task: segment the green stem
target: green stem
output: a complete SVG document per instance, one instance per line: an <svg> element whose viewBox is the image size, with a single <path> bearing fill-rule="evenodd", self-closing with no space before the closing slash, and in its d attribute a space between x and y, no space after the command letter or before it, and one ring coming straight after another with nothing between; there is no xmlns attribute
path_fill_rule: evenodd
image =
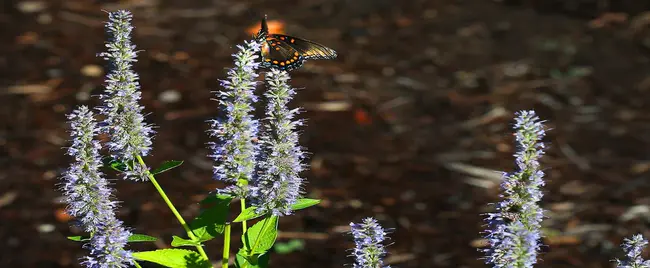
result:
<svg viewBox="0 0 650 268"><path fill-rule="evenodd" d="M147 170L147 174L149 179L156 189L169 208L182 226L191 240L196 241L197 239L191 230L188 225L174 206L173 204L167 196L162 188L158 183L155 178L153 174L148 171ZM210 261L201 245L195 246L197 250L206 261ZM143 168L147 168L141 156L136 156L138 161Z"/></svg>
<svg viewBox="0 0 650 268"><path fill-rule="evenodd" d="M246 208L245 199L241 198L243 199L240 199L241 209L242 213ZM245 234L247 230L247 225L246 221L242 221L242 226L243 234Z"/></svg>
<svg viewBox="0 0 650 268"><path fill-rule="evenodd" d="M139 265L140 264L136 262L138 261L135 261L133 262L135 267L138 268L143 268Z"/></svg>
<svg viewBox="0 0 650 268"><path fill-rule="evenodd" d="M222 260L222 268L228 268L229 261L230 245L231 228L231 224L227 223L225 227L224 236L224 242Z"/></svg>
<svg viewBox="0 0 650 268"><path fill-rule="evenodd" d="M247 229L247 225L246 221L242 221L242 226L243 234L242 232L243 237L247 237L246 234ZM241 209L242 213L246 208L245 199L241 198L243 199L240 199ZM244 262L243 267L241 268L246 268L248 263L249 262Z"/></svg>

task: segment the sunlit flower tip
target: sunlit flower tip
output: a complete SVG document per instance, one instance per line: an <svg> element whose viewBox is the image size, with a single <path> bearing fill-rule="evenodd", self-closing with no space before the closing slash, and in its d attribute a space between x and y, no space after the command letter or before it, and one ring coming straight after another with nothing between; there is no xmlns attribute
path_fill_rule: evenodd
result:
<svg viewBox="0 0 650 268"><path fill-rule="evenodd" d="M228 188L216 190L220 193L242 198L246 197L248 190L245 182L251 180L255 166L255 162L258 145L254 141L257 136L258 122L253 117L254 108L253 103L257 101L254 91L257 84L255 80L259 75L255 71L259 68L258 57L260 45L256 40L237 46L238 52L233 55L235 66L227 71L227 80L221 81L222 90L216 93L220 106L221 116L213 120L208 121L211 126L208 134L217 140L210 143L211 154L209 155L216 162L213 168L214 178L232 184Z"/></svg>
<svg viewBox="0 0 650 268"><path fill-rule="evenodd" d="M352 233L356 247L353 250L352 256L355 258L354 268L389 268L389 266L383 266L383 258L386 254L383 242L387 239L387 234L382 226L373 218L364 218L361 223L350 223Z"/></svg>
<svg viewBox="0 0 650 268"><path fill-rule="evenodd" d="M485 249L487 263L499 268L514 267L530 268L537 262L537 256L540 246L541 234L540 230L543 217L543 210L538 203L543 195L541 188L544 184L543 178L544 174L540 169L539 159L544 153L544 148L541 140L545 134L543 124L536 115L534 111L521 111L516 114L515 131L515 141L517 150L515 154L516 170L511 173L505 173L501 187L503 200L497 204L495 213L488 213L486 220L489 226L486 237L490 248Z"/></svg>
<svg viewBox="0 0 650 268"><path fill-rule="evenodd" d="M294 89L288 84L290 78L287 72L273 69L265 75L268 89L264 94L267 101L266 114L260 138L261 148L257 163L258 165L256 175L252 184L250 197L252 201L252 205L258 207L258 213L270 213L277 216L290 215L292 212L291 207L301 196L303 179L299 176L305 167L303 163L305 155L299 144L299 136L296 128L302 124L301 120L295 119L299 109L289 109L288 104L296 93Z"/></svg>
<svg viewBox="0 0 650 268"><path fill-rule="evenodd" d="M515 137L518 149L515 154L517 166L521 169L536 169L539 165L538 159L544 154L544 144L540 142L545 135L543 123L532 109L531 111L521 111L516 114L516 120L514 128L518 130L515 135Z"/></svg>
<svg viewBox="0 0 650 268"><path fill-rule="evenodd" d="M108 186L108 182L100 171L102 164L100 154L101 144L94 139L98 129L93 112L85 106L81 106L67 116L69 121L72 143L66 153L73 157L74 161L64 173L62 177L61 190L64 194L64 200L67 205L67 213L77 219L81 227L87 232L94 233L102 222L113 217L116 204L110 200L112 191Z"/></svg>
<svg viewBox="0 0 650 268"><path fill-rule="evenodd" d="M154 132L151 125L147 124L143 115L143 107L138 102L141 98L139 79L138 75L132 69L132 63L137 61L135 47L131 41L131 33L133 28L130 21L132 17L130 12L122 10L109 13L109 20L106 24L106 29L109 39L106 45L107 51L100 54L107 61L109 66L106 78L106 91L99 96L103 103L99 110L106 118L102 123L102 132L110 134L110 140L107 144L108 150L114 158L124 161L133 161L136 156L147 156L151 149ZM126 177L133 178L131 175Z"/></svg>
<svg viewBox="0 0 650 268"><path fill-rule="evenodd" d="M82 259L82 265L91 268L116 268L129 267L133 262L132 252L125 249L125 247L131 234L130 232L124 228L119 220L113 219L102 224L102 225L98 232L94 234L89 243L84 246L90 250L90 254Z"/></svg>
<svg viewBox="0 0 650 268"><path fill-rule="evenodd" d="M649 242L641 234L637 234L632 236L632 238L625 238L622 247L626 254L626 258L623 260L616 260L618 268L650 268L650 260L644 260L642 257L642 252Z"/></svg>

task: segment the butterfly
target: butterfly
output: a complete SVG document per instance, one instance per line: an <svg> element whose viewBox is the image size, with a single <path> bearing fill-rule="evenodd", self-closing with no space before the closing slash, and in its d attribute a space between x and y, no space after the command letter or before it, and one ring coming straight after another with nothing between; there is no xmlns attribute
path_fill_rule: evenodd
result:
<svg viewBox="0 0 650 268"><path fill-rule="evenodd" d="M302 66L307 59L333 59L337 57L337 53L332 49L317 43L304 39L286 35L278 34L269 34L265 15L261 22L261 28L254 37L257 40L262 44L261 48L262 68L276 68L288 71L296 69Z"/></svg>

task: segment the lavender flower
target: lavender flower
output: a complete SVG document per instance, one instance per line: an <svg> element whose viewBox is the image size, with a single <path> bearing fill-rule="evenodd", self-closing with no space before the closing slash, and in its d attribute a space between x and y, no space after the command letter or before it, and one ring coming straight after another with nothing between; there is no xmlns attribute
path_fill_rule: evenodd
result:
<svg viewBox="0 0 650 268"><path fill-rule="evenodd" d="M138 75L132 70L132 62L137 62L135 48L131 41L131 33L133 28L130 23L132 16L130 12L123 10L109 13L109 21L106 25L106 30L110 37L106 46L109 50L99 55L109 62L109 72L106 77L106 92L99 97L103 100L103 106L99 108L100 113L106 117L102 125L102 132L110 134L111 139L107 144L109 151L114 158L129 163L134 161L137 156L146 156L150 153L154 131L151 125L146 124L142 113L143 107L138 104L141 95ZM126 171L126 178L137 180L148 180L137 166L134 171Z"/></svg>
<svg viewBox="0 0 650 268"><path fill-rule="evenodd" d="M233 184L223 189L218 189L219 193L241 198L246 198L248 190L247 186L252 177L255 166L255 162L258 145L253 141L257 136L258 121L253 118L252 112L254 111L253 104L257 99L254 93L259 64L257 60L261 45L256 41L246 42L243 46L238 46L239 51L233 55L236 66L228 71L228 80L221 81L221 86L225 89L216 93L218 100L223 111L223 115L214 120L210 120L211 127L209 131L210 137L215 137L217 141L209 144L212 151L210 156L216 161L213 171L215 179Z"/></svg>
<svg viewBox="0 0 650 268"><path fill-rule="evenodd" d="M258 162L258 171L251 186L251 193L252 205L258 207L258 213L270 213L277 216L288 215L292 213L291 206L300 198L302 179L299 175L305 166L301 161L306 157L299 145L297 129L295 128L303 124L301 120L293 120L298 113L298 109L291 110L287 107L288 103L297 92L288 85L289 75L286 71L280 71L272 68L265 77L269 88L264 95L268 101L264 129L260 138L261 150Z"/></svg>
<svg viewBox="0 0 650 268"><path fill-rule="evenodd" d="M99 152L101 148L99 141L93 139L98 132L98 129L92 113L86 106L82 106L67 116L71 127L72 145L67 149L67 154L74 157L74 161L68 169L63 175L62 179L64 180L61 188L65 196L65 201L68 205L67 210L68 214L77 218L84 230L90 233L96 233L100 224L110 218L116 206L115 202L110 200L111 194L111 190L108 186L108 182L99 170L102 165Z"/></svg>
<svg viewBox="0 0 650 268"><path fill-rule="evenodd" d="M62 177L64 181L61 188L65 196L65 201L68 205L67 210L68 214L77 218L84 229L92 235L91 242L85 245L91 252L82 263L89 267L127 267L132 261L131 252L124 249L130 233L121 226L121 222L116 219L114 211L117 205L111 200L112 192L108 186L108 182L99 170L102 165L99 152L101 147L99 142L93 138L99 131L92 112L86 106L82 106L68 115L71 127L72 144L68 149L68 155L74 156L74 161Z"/></svg>
<svg viewBox="0 0 650 268"><path fill-rule="evenodd" d="M386 238L386 233L385 231L374 218L364 218L361 223L350 223L352 236L353 235L356 246L353 250L353 255L355 258L354 268L390 268L390 266L383 266L383 262L382 258L385 256L386 252L382 243Z"/></svg>
<svg viewBox="0 0 650 268"><path fill-rule="evenodd" d="M133 262L132 252L124 249L131 233L122 226L122 222L114 218L113 218L108 221L103 223L99 232L92 236L90 243L86 244L85 247L90 249L90 255L85 257L82 262L83 265L90 268L116 268L129 267Z"/></svg>
<svg viewBox="0 0 650 268"><path fill-rule="evenodd" d="M617 259L617 268L650 268L650 260L644 260L641 255L643 250L648 243L648 241L640 234L635 234L631 239L625 238L622 247L626 253L627 259L622 261Z"/></svg>
<svg viewBox="0 0 650 268"><path fill-rule="evenodd" d="M543 178L544 174L540 169L539 158L543 155L544 146L540 141L545 135L544 128L534 111L522 111L517 113L516 123L515 125L517 150L515 154L517 167L515 172L505 174L501 186L503 190L502 201L496 205L497 212L488 214L487 221L490 228L487 232L487 237L490 247L485 250L487 263L499 268L505 267L530 268L537 262L537 253L540 247L540 227L544 212L538 204L543 194L540 189L544 184Z"/></svg>

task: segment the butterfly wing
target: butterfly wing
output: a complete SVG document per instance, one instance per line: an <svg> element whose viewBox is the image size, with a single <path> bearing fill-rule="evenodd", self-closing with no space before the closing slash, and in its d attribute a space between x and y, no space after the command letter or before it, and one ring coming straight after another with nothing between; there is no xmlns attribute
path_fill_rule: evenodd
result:
<svg viewBox="0 0 650 268"><path fill-rule="evenodd" d="M271 35L270 34L262 45L261 52L263 60L262 63L262 67L269 68L273 67L285 70L292 70L300 67L304 63L305 57L297 50L282 40Z"/></svg>
<svg viewBox="0 0 650 268"><path fill-rule="evenodd" d="M296 51L302 56L306 59L332 59L337 57L337 53L332 49L312 41L286 35L276 34L269 34L267 40L270 38L280 41L280 43L285 43Z"/></svg>

